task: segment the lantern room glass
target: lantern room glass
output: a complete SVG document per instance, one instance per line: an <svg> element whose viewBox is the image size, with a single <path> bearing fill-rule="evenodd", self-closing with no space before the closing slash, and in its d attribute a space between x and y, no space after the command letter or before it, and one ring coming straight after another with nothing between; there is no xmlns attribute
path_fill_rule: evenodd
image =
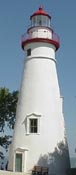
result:
<svg viewBox="0 0 76 175"><path fill-rule="evenodd" d="M35 15L37 16L33 16L31 20L31 23L32 27L37 26L41 26L50 27L50 18L48 16L40 15Z"/></svg>

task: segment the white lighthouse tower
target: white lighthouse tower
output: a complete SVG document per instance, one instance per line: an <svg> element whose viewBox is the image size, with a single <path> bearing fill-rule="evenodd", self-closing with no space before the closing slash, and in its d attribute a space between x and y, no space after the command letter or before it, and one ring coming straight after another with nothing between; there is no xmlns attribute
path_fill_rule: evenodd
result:
<svg viewBox="0 0 76 175"><path fill-rule="evenodd" d="M31 26L27 30L27 34L22 36L22 48L26 54L24 62L24 69L22 79L17 108L16 117L15 128L9 155L10 155L9 163L8 168L13 171L20 172L31 173L34 167L48 167L48 174L62 175L66 175L66 172L70 165L69 160L69 156L68 149L65 132L65 128L63 114L63 108L62 103L63 99L61 98L56 68L56 63L55 54L58 49L60 45L59 41L59 37L55 34L51 26L51 16L42 9L41 5L38 10L30 17L31 22Z"/></svg>

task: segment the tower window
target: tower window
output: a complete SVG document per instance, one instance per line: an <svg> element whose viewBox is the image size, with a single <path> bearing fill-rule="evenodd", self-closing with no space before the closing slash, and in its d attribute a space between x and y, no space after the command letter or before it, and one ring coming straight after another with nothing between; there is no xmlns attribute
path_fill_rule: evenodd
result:
<svg viewBox="0 0 76 175"><path fill-rule="evenodd" d="M26 120L26 125L27 123L26 127L25 125L26 131L27 136L29 134L40 134L40 121L41 115L40 115L33 113L29 114L31 115L27 115Z"/></svg>
<svg viewBox="0 0 76 175"><path fill-rule="evenodd" d="M31 55L31 51L30 47L27 51L27 56L30 56Z"/></svg>
<svg viewBox="0 0 76 175"><path fill-rule="evenodd" d="M29 129L30 133L37 133L38 131L38 119L29 119L29 123L30 121L29 126L30 128Z"/></svg>

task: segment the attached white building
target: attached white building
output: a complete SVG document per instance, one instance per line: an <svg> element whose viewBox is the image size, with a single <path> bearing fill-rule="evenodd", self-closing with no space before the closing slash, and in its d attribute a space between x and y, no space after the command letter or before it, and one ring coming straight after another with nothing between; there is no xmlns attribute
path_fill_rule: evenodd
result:
<svg viewBox="0 0 76 175"><path fill-rule="evenodd" d="M16 120L12 142L10 148L9 157L9 162L8 169L12 171L21 172L31 173L34 167L34 166L49 167L49 174L62 175L66 175L66 170L70 167L68 149L65 132L65 127L63 115L63 99L60 94L60 91L58 81L56 66L56 61L55 54L58 49L60 45L59 38L54 32L51 26L51 16L45 12L41 6L40 6L38 10L30 17L31 22L31 26L27 30L27 34L22 35L22 47L26 55L24 63L24 67L21 85L16 115Z"/></svg>

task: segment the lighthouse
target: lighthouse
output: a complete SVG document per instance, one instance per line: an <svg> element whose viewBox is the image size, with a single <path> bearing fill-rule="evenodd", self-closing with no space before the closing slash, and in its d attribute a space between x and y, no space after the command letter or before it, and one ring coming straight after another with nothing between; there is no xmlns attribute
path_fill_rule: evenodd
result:
<svg viewBox="0 0 76 175"><path fill-rule="evenodd" d="M26 33L22 37L21 45L24 52L25 53L24 66L19 96L17 107L16 115L16 119L12 141L9 152L9 160L8 169L15 172L20 172L31 173L35 171L35 167L48 168L48 173L49 175L53 174L58 175L66 175L67 169L70 167L69 154L66 135L65 132L65 126L63 112L63 98L61 97L58 80L56 66L56 60L55 55L60 46L59 38L57 34L55 34L53 29L51 25L51 16L40 6L38 10L30 16L31 23L29 28L28 28Z"/></svg>

